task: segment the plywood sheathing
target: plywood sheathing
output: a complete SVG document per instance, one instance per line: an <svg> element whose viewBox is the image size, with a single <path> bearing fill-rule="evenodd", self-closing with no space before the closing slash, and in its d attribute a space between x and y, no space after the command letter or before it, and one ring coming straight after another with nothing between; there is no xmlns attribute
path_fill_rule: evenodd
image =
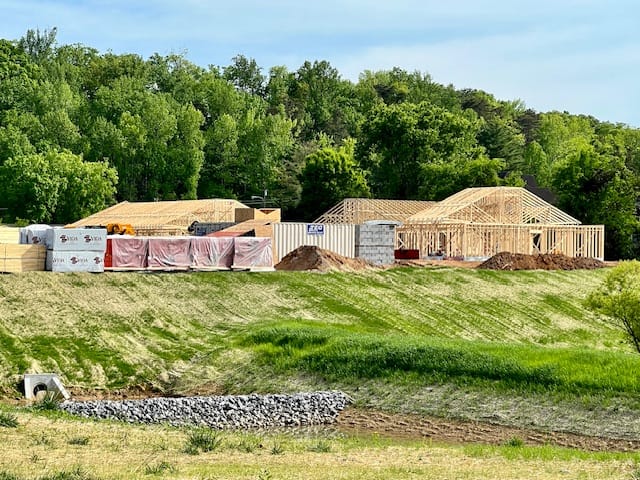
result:
<svg viewBox="0 0 640 480"><path fill-rule="evenodd" d="M371 220L384 220L404 222L409 217L435 204L435 202L426 201L408 200L371 199L357 198L348 198L333 207L315 220L314 223L340 224L361 224Z"/></svg>
<svg viewBox="0 0 640 480"><path fill-rule="evenodd" d="M0 244L0 272L7 273L17 273L31 271L45 271L46 247L43 245L29 245L7 244Z"/></svg>
<svg viewBox="0 0 640 480"><path fill-rule="evenodd" d="M20 243L20 229L16 227L11 227L3 225L0 225L0 243L16 244Z"/></svg>
<svg viewBox="0 0 640 480"><path fill-rule="evenodd" d="M277 208L273 208L269 209L265 208L261 209L255 208L236 208L235 213L235 222L238 223L244 222L250 220L261 220L275 222L281 222L281 209Z"/></svg>
<svg viewBox="0 0 640 480"><path fill-rule="evenodd" d="M132 225L138 235L156 236L161 235L187 235L189 226L195 221L202 222L235 222L235 208L247 208L247 206L235 200L225 199L207 199L202 200L165 201L159 202L123 202L66 226L71 227L106 225L110 223L120 223Z"/></svg>
<svg viewBox="0 0 640 480"><path fill-rule="evenodd" d="M466 189L408 218L405 224L397 228L396 248L418 249L422 257L437 254L451 257L486 258L502 251L530 254L543 253L561 253L571 257L590 257L603 260L604 254L604 227L600 225L582 226L579 221L524 189L516 187L486 187Z"/></svg>

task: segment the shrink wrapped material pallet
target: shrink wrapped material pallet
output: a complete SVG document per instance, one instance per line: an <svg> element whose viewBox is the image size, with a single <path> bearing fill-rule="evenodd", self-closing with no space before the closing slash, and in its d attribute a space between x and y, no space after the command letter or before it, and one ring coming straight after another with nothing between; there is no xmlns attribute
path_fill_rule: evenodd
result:
<svg viewBox="0 0 640 480"><path fill-rule="evenodd" d="M79 252L47 250L46 257L46 270L54 272L83 272L100 273L104 272L104 253L95 251L77 251Z"/></svg>
<svg viewBox="0 0 640 480"><path fill-rule="evenodd" d="M150 237L148 240L149 245L148 256L148 270L162 270L166 271L181 270L188 270L191 264L190 253L190 247L191 237Z"/></svg>
<svg viewBox="0 0 640 480"><path fill-rule="evenodd" d="M50 226L45 224L34 224L20 229L20 244L39 245L43 245L50 248L47 244L47 236L49 231L54 228Z"/></svg>
<svg viewBox="0 0 640 480"><path fill-rule="evenodd" d="M112 236L108 239L111 246L111 262L110 269L115 270L145 270L147 266L149 239L146 237L120 236Z"/></svg>
<svg viewBox="0 0 640 480"><path fill-rule="evenodd" d="M28 245L6 244L0 244L0 272L7 273L17 273L31 271L43 271L45 268L46 248L42 245Z"/></svg>
<svg viewBox="0 0 640 480"><path fill-rule="evenodd" d="M257 237L234 237L234 259L232 267L234 269L257 271L274 271L272 244L271 238Z"/></svg>
<svg viewBox="0 0 640 480"><path fill-rule="evenodd" d="M191 237L190 251L191 259L191 268L195 270L225 270L230 269L233 263L234 253L234 237L205 237Z"/></svg>
<svg viewBox="0 0 640 480"><path fill-rule="evenodd" d="M48 249L56 251L71 251L75 252L82 251L98 251L104 253L106 249L107 231L103 228L54 228L47 230L46 244Z"/></svg>

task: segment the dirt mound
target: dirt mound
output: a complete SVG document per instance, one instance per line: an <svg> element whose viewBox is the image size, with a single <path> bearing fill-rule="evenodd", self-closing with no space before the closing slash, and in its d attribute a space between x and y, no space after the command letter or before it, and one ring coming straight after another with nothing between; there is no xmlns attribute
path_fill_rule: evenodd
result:
<svg viewBox="0 0 640 480"><path fill-rule="evenodd" d="M303 271L309 270L325 272L328 271L357 271L374 268L375 266L362 259L355 259L344 257L331 251L314 246L301 246L286 255L275 267L276 270Z"/></svg>
<svg viewBox="0 0 640 480"><path fill-rule="evenodd" d="M603 262L593 258L577 257L569 257L562 254L541 254L537 255L517 254L506 252L500 252L476 267L480 269L501 270L562 270L591 269L602 268L607 265Z"/></svg>

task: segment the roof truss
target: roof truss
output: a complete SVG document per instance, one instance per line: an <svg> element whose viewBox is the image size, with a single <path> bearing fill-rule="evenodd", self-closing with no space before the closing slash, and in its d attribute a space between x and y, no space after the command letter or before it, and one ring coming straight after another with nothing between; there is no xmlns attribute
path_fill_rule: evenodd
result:
<svg viewBox="0 0 640 480"><path fill-rule="evenodd" d="M430 207L407 218L407 223L466 223L520 225L524 224L573 225L579 225L581 222L523 188L515 187L480 187L465 189Z"/></svg>
<svg viewBox="0 0 640 480"><path fill-rule="evenodd" d="M361 224L367 221L374 220L386 220L403 222L411 216L435 204L435 202L410 200L369 199L361 198L347 198L333 207L315 220L315 223L340 224Z"/></svg>

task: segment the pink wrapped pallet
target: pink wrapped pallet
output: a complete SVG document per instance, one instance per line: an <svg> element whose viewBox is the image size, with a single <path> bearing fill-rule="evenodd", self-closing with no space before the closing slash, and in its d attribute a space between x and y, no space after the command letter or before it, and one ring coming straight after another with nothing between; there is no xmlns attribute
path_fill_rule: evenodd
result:
<svg viewBox="0 0 640 480"><path fill-rule="evenodd" d="M143 270L147 268L148 246L148 237L139 237L115 235L109 237L111 248L111 266L107 269L118 270Z"/></svg>
<svg viewBox="0 0 640 480"><path fill-rule="evenodd" d="M232 269L246 269L254 271L273 271L273 258L271 238L265 237L235 237L234 242L234 259Z"/></svg>
<svg viewBox="0 0 640 480"><path fill-rule="evenodd" d="M230 269L233 263L234 251L234 238L230 237L213 237L203 236L201 237L191 237L191 268L195 270L215 270Z"/></svg>
<svg viewBox="0 0 640 480"><path fill-rule="evenodd" d="M148 241L149 245L148 266L148 270L188 270L191 264L190 253L190 249L191 237L149 237Z"/></svg>

